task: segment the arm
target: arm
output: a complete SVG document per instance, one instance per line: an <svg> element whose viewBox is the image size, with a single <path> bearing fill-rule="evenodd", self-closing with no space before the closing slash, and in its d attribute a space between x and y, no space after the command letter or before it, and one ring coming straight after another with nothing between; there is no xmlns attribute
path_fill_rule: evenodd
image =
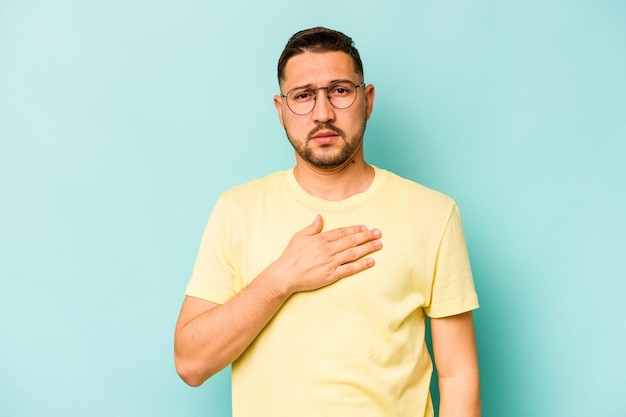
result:
<svg viewBox="0 0 626 417"><path fill-rule="evenodd" d="M479 373L476 344L473 321L472 311L444 318L431 318L431 331L434 357L439 379L440 401L440 417L481 417L481 407L479 383Z"/></svg>
<svg viewBox="0 0 626 417"><path fill-rule="evenodd" d="M342 278L355 274L374 265L373 259L366 256L381 248L380 231L359 226L345 227L321 233L323 222L319 215L312 224L294 235L283 254L238 294L226 303L221 305L187 296L181 309L175 333L175 361L177 372L188 385L197 386L238 358L272 318L291 295L297 292L314 290L331 284Z"/></svg>

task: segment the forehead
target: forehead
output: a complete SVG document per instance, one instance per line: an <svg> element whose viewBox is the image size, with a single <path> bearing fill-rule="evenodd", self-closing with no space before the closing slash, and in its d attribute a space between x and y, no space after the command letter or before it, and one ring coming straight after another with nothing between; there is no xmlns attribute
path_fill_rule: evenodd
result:
<svg viewBox="0 0 626 417"><path fill-rule="evenodd" d="M351 80L356 82L360 81L356 72L352 58L346 53L341 51L319 52L313 52L307 51L292 57L287 61L284 72L284 80L281 84L287 89L303 85L320 86L325 85L332 81L343 79Z"/></svg>

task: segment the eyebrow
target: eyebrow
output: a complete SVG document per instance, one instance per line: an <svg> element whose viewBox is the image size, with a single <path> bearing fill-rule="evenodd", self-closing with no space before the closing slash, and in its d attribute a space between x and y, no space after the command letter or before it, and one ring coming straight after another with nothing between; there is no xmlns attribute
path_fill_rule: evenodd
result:
<svg viewBox="0 0 626 417"><path fill-rule="evenodd" d="M337 79L331 81L323 87L315 87L318 88L325 88L335 83L342 82L349 82L353 83L356 85L358 84L353 81L348 79ZM315 89L312 84L305 84L307 85L297 86L292 88L287 91L290 91L298 89Z"/></svg>

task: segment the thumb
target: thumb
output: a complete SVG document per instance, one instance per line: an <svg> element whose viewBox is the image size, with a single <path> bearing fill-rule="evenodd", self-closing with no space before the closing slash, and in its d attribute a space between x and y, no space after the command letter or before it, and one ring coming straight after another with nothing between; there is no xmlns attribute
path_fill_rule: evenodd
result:
<svg viewBox="0 0 626 417"><path fill-rule="evenodd" d="M302 231L306 233L304 234L309 234L311 235L319 233L322 229L323 225L323 220L322 216L318 214L315 218L313 222Z"/></svg>

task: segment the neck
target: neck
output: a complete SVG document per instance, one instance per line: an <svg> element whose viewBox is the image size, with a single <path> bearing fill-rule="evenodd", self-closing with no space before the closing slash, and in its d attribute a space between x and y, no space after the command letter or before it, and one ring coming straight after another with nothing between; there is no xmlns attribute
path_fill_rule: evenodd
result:
<svg viewBox="0 0 626 417"><path fill-rule="evenodd" d="M355 156L345 164L339 167L327 170L314 167L308 164L296 155L296 165L293 172L296 180L305 191L314 196L331 201L340 201L367 190L371 184L374 178L374 169L364 161L363 156Z"/></svg>

